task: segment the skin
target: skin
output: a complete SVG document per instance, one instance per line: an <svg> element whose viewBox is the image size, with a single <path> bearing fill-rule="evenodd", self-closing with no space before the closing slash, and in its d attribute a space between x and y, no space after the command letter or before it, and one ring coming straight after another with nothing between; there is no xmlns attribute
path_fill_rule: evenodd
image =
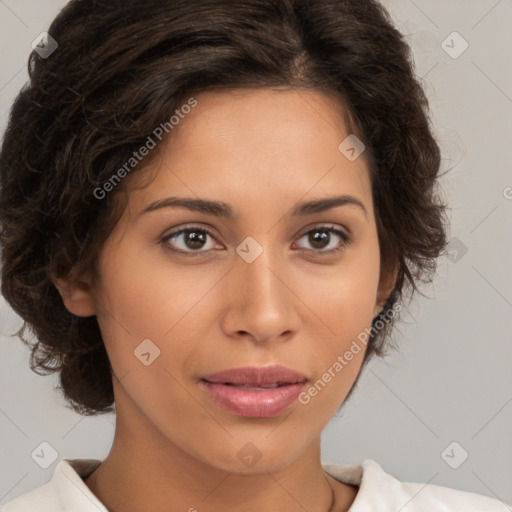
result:
<svg viewBox="0 0 512 512"><path fill-rule="evenodd" d="M394 281L381 270L370 180L365 154L351 162L337 148L350 132L343 121L341 102L319 92L289 89L255 89L242 91L207 92L196 96L198 104L174 129L171 138L159 147L161 154L147 169L128 177L129 204L98 256L98 280L87 277L55 281L69 310L79 316L96 315L112 366L116 408L116 430L111 452L85 483L111 511L205 511L246 510L328 511L331 501L330 483L336 493L336 510L348 510L358 490L323 473L320 455L320 433L341 405L359 374L364 353L363 349L306 405L297 403L273 418L244 418L219 408L199 386L199 379L206 374L240 366L281 364L304 374L314 384L379 313ZM151 202L171 196L197 197L229 203L236 215L232 220L172 206L140 214ZM365 208L349 205L294 218L288 213L297 203L343 194L357 198ZM315 245L308 233L318 225L339 228L350 236L349 244L334 233L326 242ZM148 337L160 349L160 355L147 367L133 354L137 346ZM235 250L247 236L253 237L264 250L254 262L248 264ZM189 226L213 230L201 246L184 235L162 241L167 234ZM249 442L261 453L260 461L248 468L236 455ZM170 248L197 254L191 257L171 252ZM343 249L327 256L326 250L338 247Z"/></svg>

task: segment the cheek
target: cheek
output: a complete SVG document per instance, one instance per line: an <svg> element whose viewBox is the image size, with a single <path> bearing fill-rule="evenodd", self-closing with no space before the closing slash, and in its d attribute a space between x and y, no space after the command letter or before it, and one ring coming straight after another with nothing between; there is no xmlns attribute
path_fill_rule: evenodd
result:
<svg viewBox="0 0 512 512"><path fill-rule="evenodd" d="M166 265L164 257L158 260L152 259L152 253L144 252L135 244L130 244L130 239L124 239L122 244L106 246L99 261L102 285L99 300L105 311L103 315L104 323L118 323L117 328L123 328L136 338L153 336L160 337L174 325L190 308L194 299L198 300L202 289L209 283L203 278L191 283L190 272L181 272L170 264Z"/></svg>
<svg viewBox="0 0 512 512"><path fill-rule="evenodd" d="M186 341L194 331L201 328L199 319L205 319L204 308L213 307L206 298L220 280L217 272L206 273L201 265L191 265L182 271L175 265L166 262L165 258L160 257L154 262L140 251L130 251L129 240L125 239L122 245L107 245L99 259L102 286L101 291L97 297L98 311L97 318L114 371L118 376L123 375L133 368L139 368L140 362L134 356L142 342L149 339L154 346L152 350L164 356L174 338L178 338L181 342L172 345L174 363L185 357L186 349L190 350L190 346ZM162 363L163 357L157 362ZM146 345L153 347L146 341Z"/></svg>
<svg viewBox="0 0 512 512"><path fill-rule="evenodd" d="M367 240L347 256L339 266L333 267L331 276L327 280L324 275L318 277L303 287L302 296L307 297L307 303L313 312L311 323L317 324L315 350L317 358L316 373L321 378L320 389L324 385L328 386L332 392L323 393L319 401L326 401L339 406L338 400L348 392L360 369L369 339L368 333L373 319L379 281L380 267L380 259L378 242L376 237Z"/></svg>
<svg viewBox="0 0 512 512"><path fill-rule="evenodd" d="M314 275L308 274L306 282L301 282L301 296L306 298L306 303L312 310L330 329L330 333L337 342L344 342L348 336L356 335L371 323L375 307L379 282L380 270L380 259L378 242L376 237L368 237L357 246L350 248L341 260L339 264Z"/></svg>

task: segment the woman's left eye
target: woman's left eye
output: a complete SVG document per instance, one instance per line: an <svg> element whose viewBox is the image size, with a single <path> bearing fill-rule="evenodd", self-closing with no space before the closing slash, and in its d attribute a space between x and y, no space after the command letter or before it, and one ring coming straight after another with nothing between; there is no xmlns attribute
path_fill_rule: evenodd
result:
<svg viewBox="0 0 512 512"><path fill-rule="evenodd" d="M342 250L350 241L350 237L343 231L331 226L320 226L314 228L303 235L298 239L300 240L304 238L313 246L313 252L328 253L328 254ZM336 243L332 244L333 239L333 235L341 240Z"/></svg>
<svg viewBox="0 0 512 512"><path fill-rule="evenodd" d="M196 227L187 227L166 235L162 240L169 250L176 253L181 253L191 257L201 253L205 253L214 248L214 243L207 244L207 238L215 239L214 235L208 229ZM331 253L339 251L345 247L350 241L348 234L332 226L318 226L303 234L298 240L304 239L313 247L305 250L317 253Z"/></svg>

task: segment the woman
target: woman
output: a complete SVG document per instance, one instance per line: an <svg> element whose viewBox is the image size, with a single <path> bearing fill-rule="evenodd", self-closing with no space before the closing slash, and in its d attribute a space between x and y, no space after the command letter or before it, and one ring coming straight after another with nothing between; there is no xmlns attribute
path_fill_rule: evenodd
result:
<svg viewBox="0 0 512 512"><path fill-rule="evenodd" d="M320 433L354 388L363 366L375 355L384 355L390 331L406 297L431 278L436 260L446 245L444 207L436 193L440 152L429 128L426 97L413 74L408 48L381 6L370 0L250 0L98 1L72 0L50 26L49 37L30 59L30 81L15 101L1 152L2 293L36 336L32 365L38 371L59 371L62 390L70 405L82 415L116 411L116 435L105 460L60 460L50 483L9 502L2 510L148 511L284 510L288 511L445 510L503 510L503 503L487 497L431 485L398 482L371 459L358 466L320 464Z"/></svg>

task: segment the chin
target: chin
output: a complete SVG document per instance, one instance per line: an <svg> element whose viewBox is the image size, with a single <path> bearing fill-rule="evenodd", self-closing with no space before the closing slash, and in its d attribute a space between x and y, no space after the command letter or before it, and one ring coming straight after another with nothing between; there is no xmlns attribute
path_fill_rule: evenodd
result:
<svg viewBox="0 0 512 512"><path fill-rule="evenodd" d="M232 443L225 445L223 451L213 456L205 457L203 455L203 460L208 464L221 470L238 474L257 474L269 472L276 472L285 468L301 455L298 451L288 449L284 445L274 446L270 442L262 443L247 441L238 442L232 440Z"/></svg>

